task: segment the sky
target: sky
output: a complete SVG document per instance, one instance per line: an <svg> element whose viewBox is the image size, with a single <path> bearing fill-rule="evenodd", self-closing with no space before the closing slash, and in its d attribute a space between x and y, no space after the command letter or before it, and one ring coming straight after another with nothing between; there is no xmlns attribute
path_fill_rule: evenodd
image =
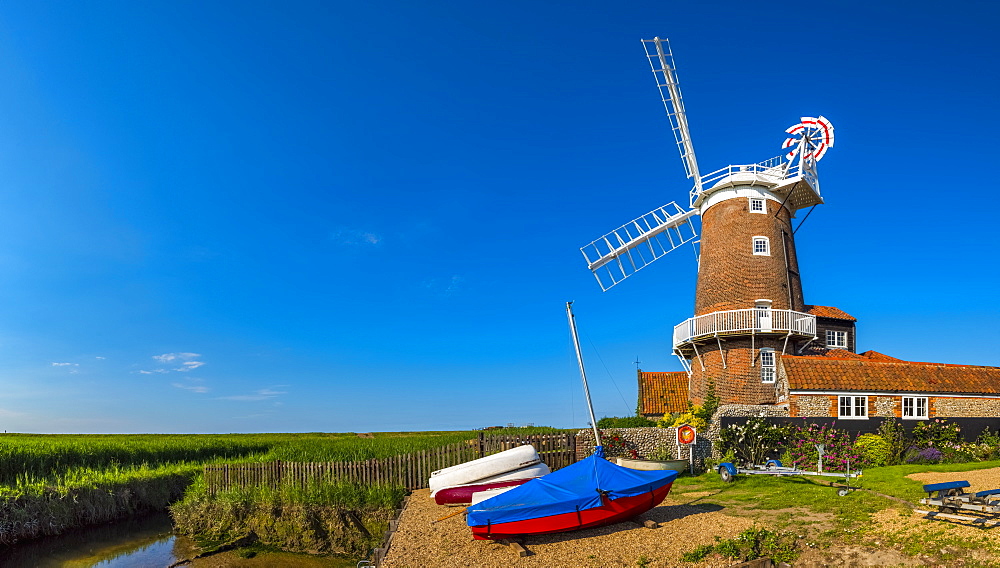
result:
<svg viewBox="0 0 1000 568"><path fill-rule="evenodd" d="M636 405L636 370L681 371L671 352L671 328L693 314L696 267L693 252L679 249L605 293L587 270L578 248L624 223L672 200L686 206L690 182L686 179L639 39L670 37L701 171L764 160L780 154L785 129L804 116L825 115L836 127L836 143L818 167L824 199L795 234L806 303L836 306L858 318L858 347L909 360L1000 366L998 200L995 196L1000 46L994 39L1000 6L991 2L846 2L805 4L733 2L357 2L11 1L0 8L0 430L45 433L178 433L459 430L511 423L583 428L588 419L565 314L565 302L573 300L597 417L631 415Z"/></svg>

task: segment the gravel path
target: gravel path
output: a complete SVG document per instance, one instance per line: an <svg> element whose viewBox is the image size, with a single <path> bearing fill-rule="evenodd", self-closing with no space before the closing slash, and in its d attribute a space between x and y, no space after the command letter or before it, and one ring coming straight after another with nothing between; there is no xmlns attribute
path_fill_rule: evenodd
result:
<svg viewBox="0 0 1000 568"><path fill-rule="evenodd" d="M458 509L435 505L427 490L418 490L411 496L400 518L400 523L383 566L391 568L455 567L472 566L484 568L531 567L613 568L637 566L641 557L646 556L649 568L663 568L677 566L695 566L679 562L680 554L703 544L712 544L715 536L730 538L754 524L751 519L735 517L689 505L663 504L638 517L639 521L652 520L660 524L658 529L647 529L630 521L599 528L552 535L525 537L521 540L532 555L520 559L512 548L495 542L473 540L462 514L434 524L430 523ZM719 564L703 563L697 566L730 566L732 561L723 561Z"/></svg>
<svg viewBox="0 0 1000 568"><path fill-rule="evenodd" d="M964 480L969 482L971 487L966 489L966 491L975 492L992 489L1000 488L1000 467L962 472L931 472L912 474L906 476L924 484L939 483Z"/></svg>

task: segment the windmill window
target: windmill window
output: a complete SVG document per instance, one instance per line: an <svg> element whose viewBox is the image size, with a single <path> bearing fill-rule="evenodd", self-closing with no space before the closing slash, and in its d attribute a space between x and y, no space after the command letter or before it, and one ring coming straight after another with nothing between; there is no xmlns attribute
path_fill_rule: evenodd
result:
<svg viewBox="0 0 1000 568"><path fill-rule="evenodd" d="M867 396L839 396L839 410L838 417L844 419L867 419Z"/></svg>
<svg viewBox="0 0 1000 568"><path fill-rule="evenodd" d="M928 408L928 397L902 397L902 418L907 419L929 419Z"/></svg>
<svg viewBox="0 0 1000 568"><path fill-rule="evenodd" d="M774 383L776 375L775 354L774 349L770 348L762 348L760 351L761 373L761 383Z"/></svg>
<svg viewBox="0 0 1000 568"><path fill-rule="evenodd" d="M752 213L766 213L765 200L761 198L749 198L749 211Z"/></svg>
<svg viewBox="0 0 1000 568"><path fill-rule="evenodd" d="M753 239L753 255L759 255L770 256L769 240L768 237L762 236L754 236Z"/></svg>
<svg viewBox="0 0 1000 568"><path fill-rule="evenodd" d="M842 331L826 330L826 344L827 348L832 348L847 349L847 332Z"/></svg>

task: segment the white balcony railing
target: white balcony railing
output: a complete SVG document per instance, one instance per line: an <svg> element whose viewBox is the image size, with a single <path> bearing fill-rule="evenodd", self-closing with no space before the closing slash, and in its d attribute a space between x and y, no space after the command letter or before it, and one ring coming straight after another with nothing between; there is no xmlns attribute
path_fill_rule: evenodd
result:
<svg viewBox="0 0 1000 568"><path fill-rule="evenodd" d="M723 335L747 333L757 334L764 333L787 333L815 337L816 319L814 315L790 310L750 308L715 312L687 319L674 327L673 342L675 348L679 346L702 338Z"/></svg>

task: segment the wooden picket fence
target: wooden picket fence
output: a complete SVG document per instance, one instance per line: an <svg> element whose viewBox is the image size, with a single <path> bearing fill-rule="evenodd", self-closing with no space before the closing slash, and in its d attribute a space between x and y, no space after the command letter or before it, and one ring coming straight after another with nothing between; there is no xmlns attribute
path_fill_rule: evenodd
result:
<svg viewBox="0 0 1000 568"><path fill-rule="evenodd" d="M281 462L209 465L204 467L204 477L209 493L234 487L267 486L275 487L289 483L303 485L343 479L364 484L402 484L409 490L427 488L431 472L525 444L532 444L539 452L541 458L553 471L576 462L575 434L544 434L520 436L486 436L480 432L478 439L413 453L385 458L351 462L325 462L321 463Z"/></svg>

